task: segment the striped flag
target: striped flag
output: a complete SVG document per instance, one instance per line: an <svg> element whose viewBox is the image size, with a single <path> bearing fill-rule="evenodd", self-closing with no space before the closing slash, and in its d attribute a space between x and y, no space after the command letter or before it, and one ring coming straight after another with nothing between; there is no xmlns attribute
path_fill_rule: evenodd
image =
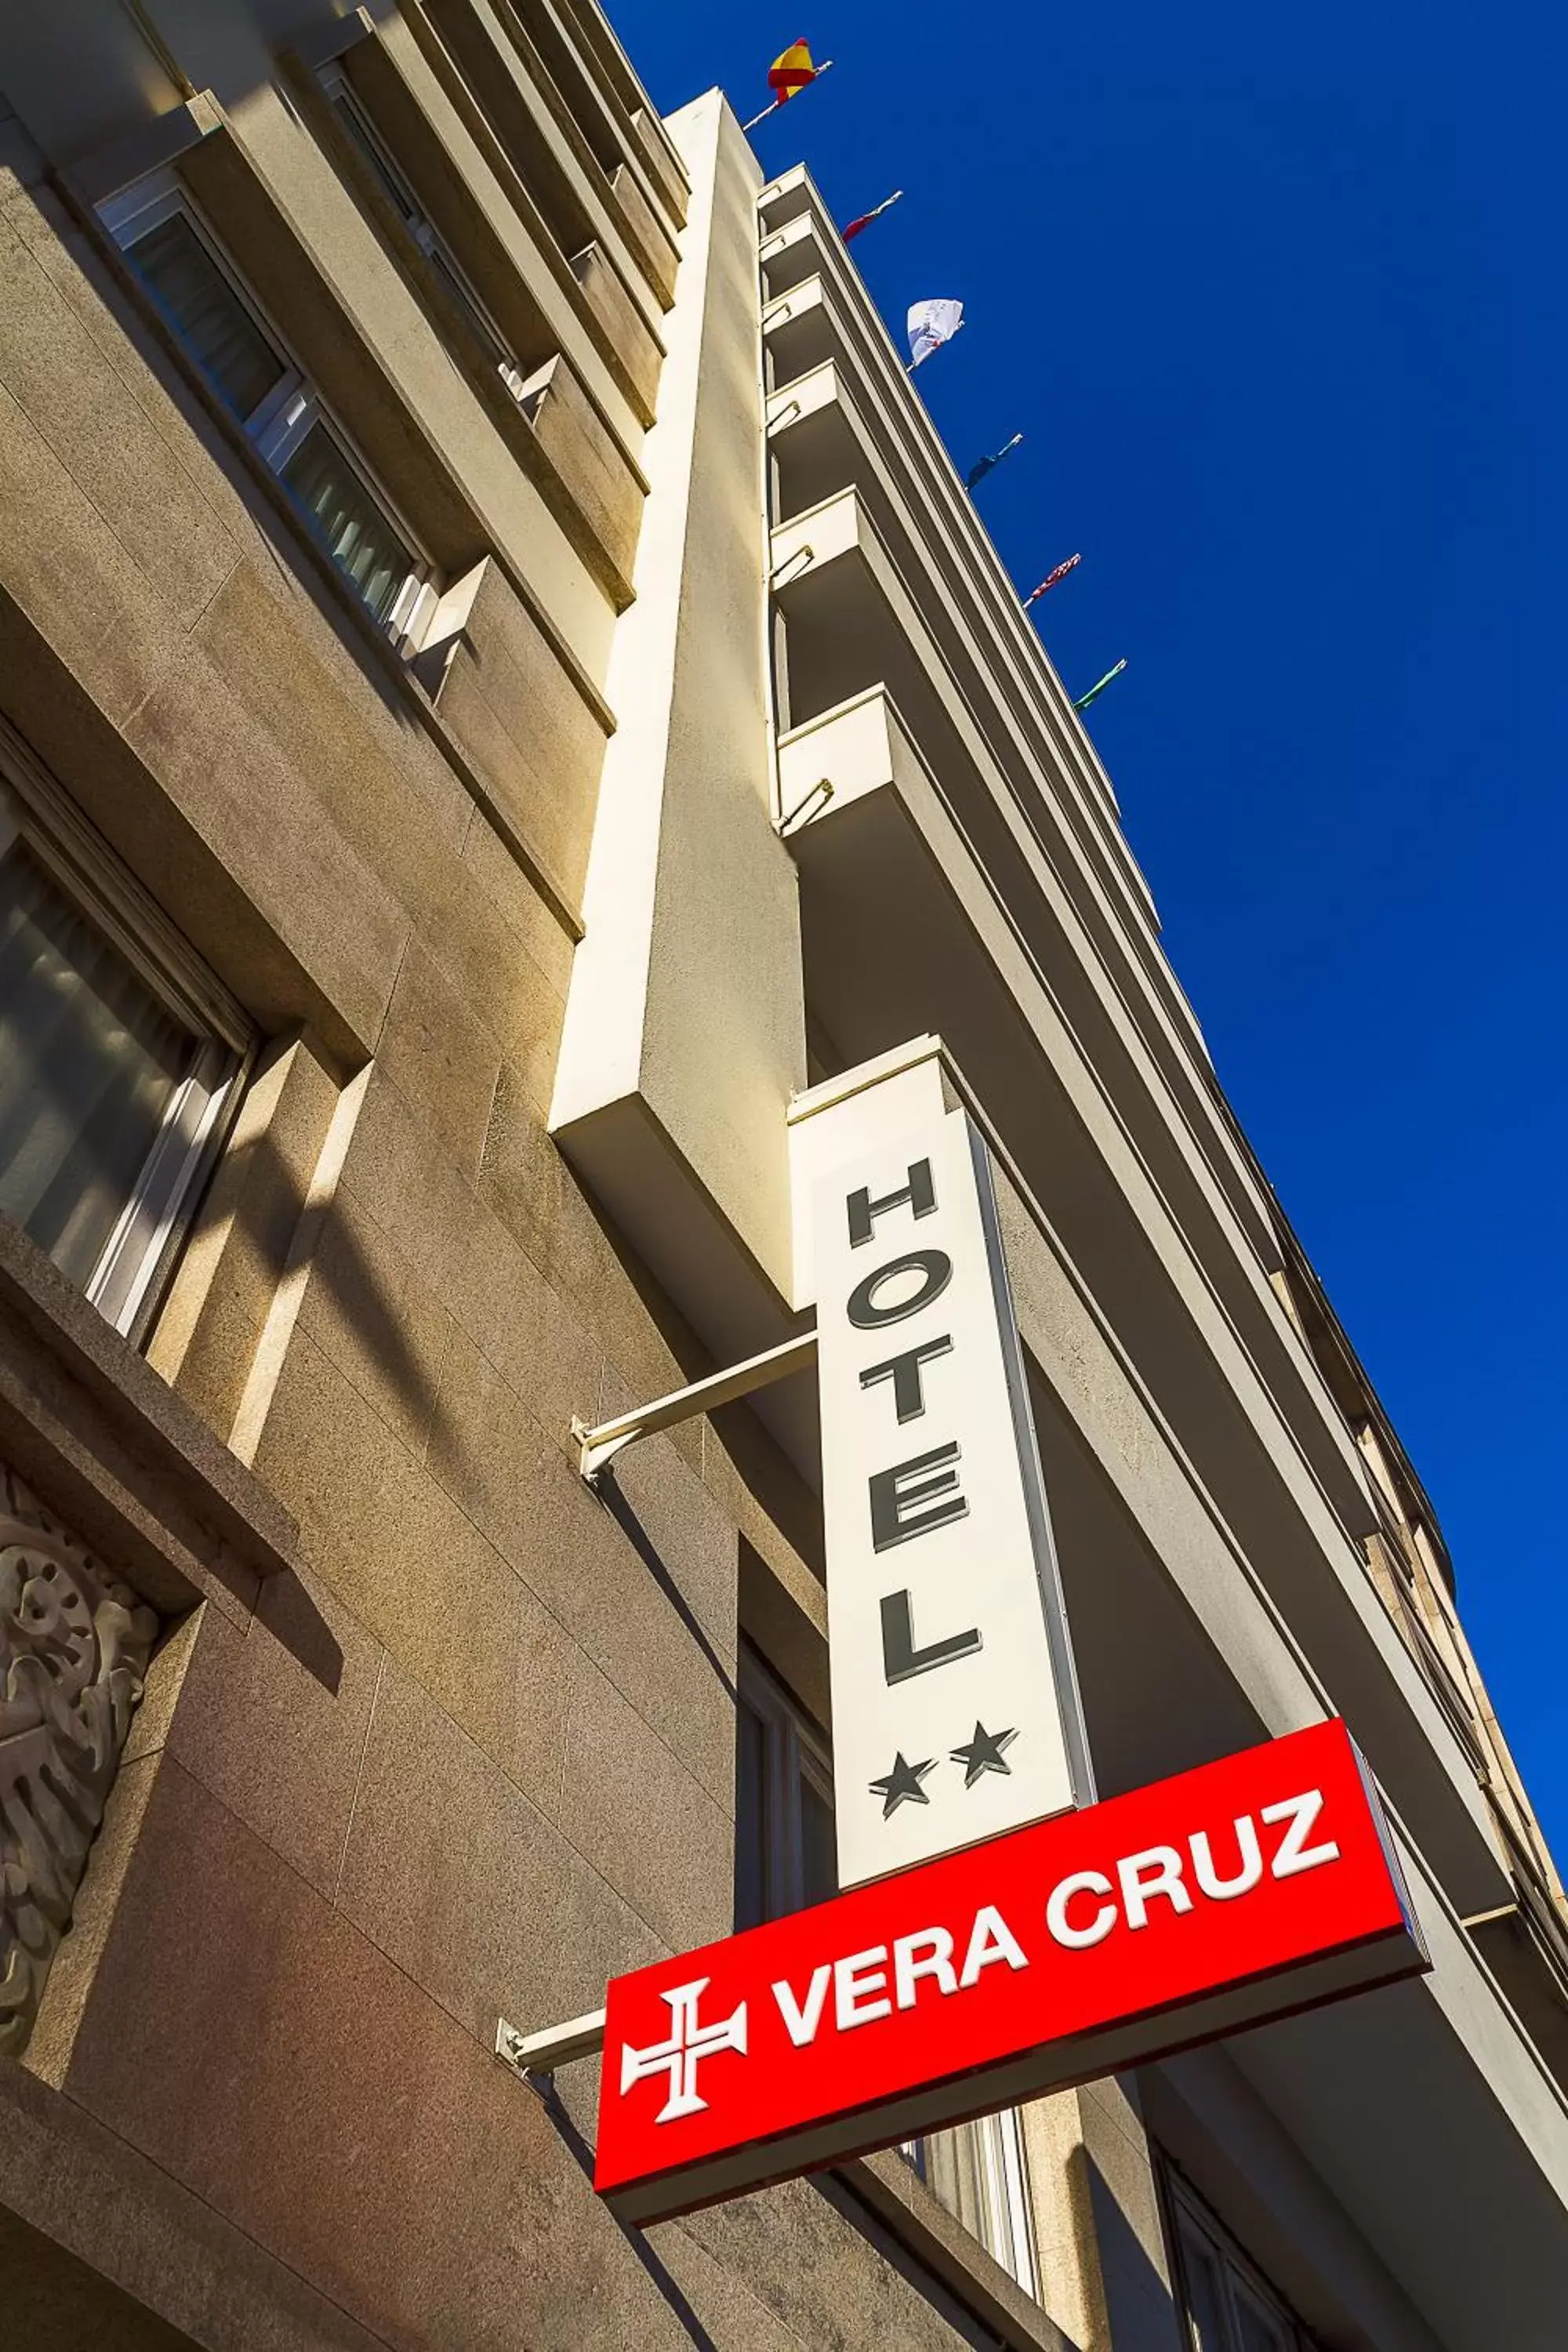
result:
<svg viewBox="0 0 1568 2352"><path fill-rule="evenodd" d="M1022 442L1024 436L1021 431L1016 433L997 451L983 457L971 468L965 478L965 487L972 490L994 470L1010 452Z"/></svg>
<svg viewBox="0 0 1568 2352"><path fill-rule="evenodd" d="M803 37L791 44L773 62L768 70L767 80L776 104L781 105L816 78L817 69L812 59L807 41Z"/></svg>
<svg viewBox="0 0 1568 2352"><path fill-rule="evenodd" d="M1082 562L1081 553L1075 553L1055 567L1023 600L1026 609L1056 585Z"/></svg>
<svg viewBox="0 0 1568 2352"><path fill-rule="evenodd" d="M847 243L854 238L900 200L903 192L899 189L867 213L853 219L841 229L841 236Z"/></svg>
<svg viewBox="0 0 1568 2352"><path fill-rule="evenodd" d="M907 313L907 330L911 355L909 366L910 373L955 335L963 324L963 301L951 298L931 298L912 304Z"/></svg>
<svg viewBox="0 0 1568 2352"><path fill-rule="evenodd" d="M802 37L789 46L770 66L767 76L768 86L773 94L770 104L742 126L748 132L793 97L831 69L834 60L826 59L819 67L813 61L807 41Z"/></svg>

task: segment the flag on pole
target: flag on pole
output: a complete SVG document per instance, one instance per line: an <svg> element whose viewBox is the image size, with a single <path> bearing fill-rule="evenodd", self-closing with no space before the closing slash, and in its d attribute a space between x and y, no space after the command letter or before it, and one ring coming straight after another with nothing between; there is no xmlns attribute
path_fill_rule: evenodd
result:
<svg viewBox="0 0 1568 2352"><path fill-rule="evenodd" d="M1085 695L1075 699L1073 706L1076 711L1082 713L1090 706L1114 678L1127 668L1127 661L1123 656Z"/></svg>
<svg viewBox="0 0 1568 2352"><path fill-rule="evenodd" d="M803 37L791 44L773 62L767 74L768 85L777 105L781 105L816 78L817 69L812 59L807 40Z"/></svg>
<svg viewBox="0 0 1568 2352"><path fill-rule="evenodd" d="M952 298L931 298L912 304L907 313L907 328L911 355L908 369L911 372L955 335L963 323L963 302Z"/></svg>
<svg viewBox="0 0 1568 2352"><path fill-rule="evenodd" d="M1022 601L1026 609L1056 585L1082 562L1081 553L1075 553L1055 567Z"/></svg>
<svg viewBox="0 0 1568 2352"><path fill-rule="evenodd" d="M857 216L843 227L840 234L846 242L850 241L900 200L904 192L898 190L864 215Z"/></svg>
<svg viewBox="0 0 1568 2352"><path fill-rule="evenodd" d="M742 126L748 132L794 96L831 69L834 60L825 60L819 67L813 61L806 40L802 38L790 45L772 64L767 74L768 86L773 94L770 104Z"/></svg>
<svg viewBox="0 0 1568 2352"><path fill-rule="evenodd" d="M984 457L972 467L965 478L965 487L972 490L994 470L1010 452L1022 442L1024 436L1021 431L1016 433L995 452Z"/></svg>

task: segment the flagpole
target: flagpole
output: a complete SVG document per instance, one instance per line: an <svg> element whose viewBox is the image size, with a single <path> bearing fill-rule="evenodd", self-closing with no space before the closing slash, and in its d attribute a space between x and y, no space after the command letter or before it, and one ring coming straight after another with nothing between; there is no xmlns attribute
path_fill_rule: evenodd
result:
<svg viewBox="0 0 1568 2352"><path fill-rule="evenodd" d="M1075 711L1082 714L1116 677L1127 668L1127 659L1122 657L1083 696L1075 699L1073 705Z"/></svg>
<svg viewBox="0 0 1568 2352"><path fill-rule="evenodd" d="M847 243L852 236L881 216L902 197L904 192L900 189L894 192L887 198L866 214L850 222L840 233Z"/></svg>
<svg viewBox="0 0 1568 2352"><path fill-rule="evenodd" d="M785 102L785 96L776 99L756 115L742 126L743 132L748 133ZM803 89L811 87L832 68L836 61L830 58L815 69L807 82L803 85Z"/></svg>
<svg viewBox="0 0 1568 2352"><path fill-rule="evenodd" d="M964 478L964 487L972 492L1026 437L1021 430L1014 434L1000 449L984 457L970 467Z"/></svg>

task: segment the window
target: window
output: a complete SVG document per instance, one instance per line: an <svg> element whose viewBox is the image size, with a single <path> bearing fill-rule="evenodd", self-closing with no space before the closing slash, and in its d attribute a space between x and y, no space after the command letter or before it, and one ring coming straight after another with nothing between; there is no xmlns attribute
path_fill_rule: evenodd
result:
<svg viewBox="0 0 1568 2352"><path fill-rule="evenodd" d="M1165 2174L1174 2227L1184 2321L1192 2352L1315 2352L1314 2342L1249 2263L1194 2192L1167 2168Z"/></svg>
<svg viewBox="0 0 1568 2352"><path fill-rule="evenodd" d="M904 2144L903 2154L938 2199L1033 2299L1038 2300L1025 2158L1017 2114L1009 2110Z"/></svg>
<svg viewBox="0 0 1568 2352"><path fill-rule="evenodd" d="M285 483L302 519L379 624L402 637L430 599L426 565L370 482L336 423L240 285L171 172L157 174L101 208L106 224L132 261L157 306L215 392L244 427L264 461Z"/></svg>
<svg viewBox="0 0 1568 2352"><path fill-rule="evenodd" d="M755 1653L742 1644L740 1662L737 1758L735 1921L738 1930L827 1898L837 1891L831 1769L826 1738ZM1033 2297L1037 2295L1023 2148L1016 2115L1009 2112L906 2144L902 2152L941 2202Z"/></svg>
<svg viewBox="0 0 1568 2352"><path fill-rule="evenodd" d="M499 327L444 238L426 215L412 186L372 122L340 64L324 68L321 82L341 124L355 144L415 242L462 313L485 355L520 404L529 398L527 379Z"/></svg>
<svg viewBox="0 0 1568 2352"><path fill-rule="evenodd" d="M0 733L0 1210L26 1230L118 1329L135 1336L156 1303L158 1276L168 1266L222 1130L251 1041L245 1020L6 730Z"/></svg>
<svg viewBox="0 0 1568 2352"><path fill-rule="evenodd" d="M826 1742L810 1719L754 1652L742 1648L737 1736L736 1927L746 1928L826 1899L837 1891L831 1774Z"/></svg>

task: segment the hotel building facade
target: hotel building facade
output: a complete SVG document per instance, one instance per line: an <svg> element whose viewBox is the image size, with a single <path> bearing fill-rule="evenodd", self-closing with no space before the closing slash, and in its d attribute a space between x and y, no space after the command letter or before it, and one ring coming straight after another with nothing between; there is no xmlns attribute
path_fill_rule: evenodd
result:
<svg viewBox="0 0 1568 2352"><path fill-rule="evenodd" d="M661 121L595 1L67 0L7 18L0 57L0 2338L21 2352L1554 2352L1568 2329L1568 1911L1456 1613L1454 1573L1426 1497L1219 1089L1098 760L804 169L769 182L717 92ZM1334 1715L1346 1718L1389 1807L1431 1973L639 2232L595 2199L593 2063L529 2084L495 2056L500 2020L528 2033L598 2008L607 1978L831 1893L835 1801L816 1393L806 1344L789 1377L644 1433L586 1483L581 1435L813 1329L799 1149L814 1118L884 1086L964 1106L988 1145L1096 1782L1110 1796Z"/></svg>

